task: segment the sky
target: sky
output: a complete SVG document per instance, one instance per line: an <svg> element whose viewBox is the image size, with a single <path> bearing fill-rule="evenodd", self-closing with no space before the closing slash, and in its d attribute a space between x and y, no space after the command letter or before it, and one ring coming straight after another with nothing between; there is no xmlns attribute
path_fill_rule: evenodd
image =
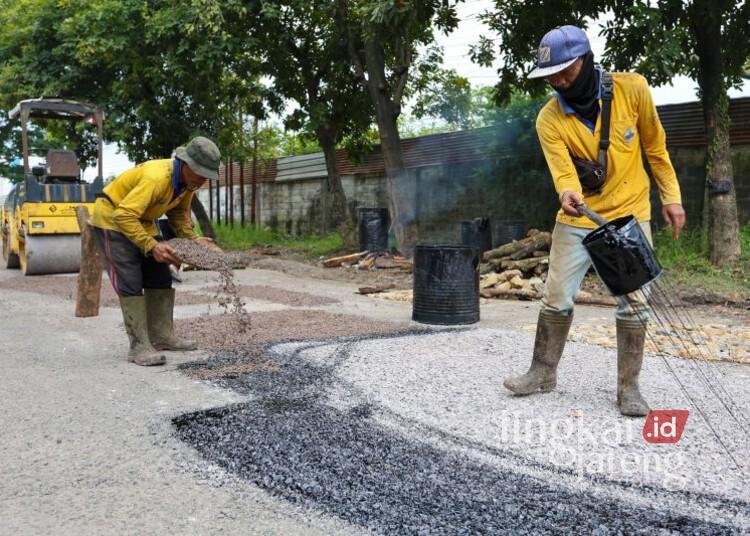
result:
<svg viewBox="0 0 750 536"><path fill-rule="evenodd" d="M478 15L494 6L493 0L468 0L458 5L457 10L460 23L457 29L448 36L437 34L437 44L443 47L445 67L455 70L458 74L467 78L473 86L492 85L497 81L497 65L489 68L481 67L471 62L468 55L470 45L478 42L478 36L483 34L491 37L491 33L487 27L477 19ZM696 83L686 77L682 76L674 79L671 85L652 87L652 93L656 104L660 105L696 101ZM134 165L125 155L118 153L116 145L106 144L104 154L104 176L116 175ZM595 56L601 56L604 50L604 39L598 35L597 25L595 22L588 33ZM750 96L750 85L746 82L741 90L730 90L730 97ZM88 181L95 177L95 169L88 169L84 176ZM533 48L537 44L530 44Z"/></svg>
<svg viewBox="0 0 750 536"><path fill-rule="evenodd" d="M494 0L467 0L457 6L457 11L460 22L459 27L448 36L438 35L437 43L444 48L445 67L455 69L459 75L466 77L473 86L482 85L493 85L497 80L497 67L484 68L474 64L468 59L469 46L476 43L480 35L492 36L491 31L477 19L478 15L494 7ZM696 92L697 84L688 78L681 76L674 79L671 85L651 88L654 100L657 105L697 101ZM588 34L595 57L600 57L604 50L605 41L603 37L598 36L598 22L590 25ZM729 94L731 98L750 95L750 85L746 81L742 90L731 90ZM538 43L531 43L530 47L535 48Z"/></svg>

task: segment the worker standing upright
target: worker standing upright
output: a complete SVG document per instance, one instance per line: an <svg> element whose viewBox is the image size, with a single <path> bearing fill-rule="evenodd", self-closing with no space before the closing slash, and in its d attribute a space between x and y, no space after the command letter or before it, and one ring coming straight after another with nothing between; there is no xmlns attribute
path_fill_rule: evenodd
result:
<svg viewBox="0 0 750 536"><path fill-rule="evenodd" d="M111 283L119 298L125 327L130 343L128 360L139 365L160 365L166 362L163 350L195 350L196 342L176 338L173 328L173 314L175 297L169 265L181 263L173 248L163 241L158 241L158 230L154 221L165 214L177 237L209 241L210 239L198 237L193 228L190 210L193 194L208 180L218 180L220 153L216 145L206 137L195 137L186 146L177 148L174 158L148 161L124 172L105 187L102 196L96 201L92 218L94 233Z"/></svg>
<svg viewBox="0 0 750 536"><path fill-rule="evenodd" d="M583 202L608 220L633 214L650 241L650 180L642 162L644 150L660 193L663 217L677 239L685 221L678 181L666 149L666 137L655 108L647 81L638 73L606 73L595 65L589 41L582 29L569 25L550 30L541 40L537 53L536 68L529 74L529 78L543 78L557 92L538 113L536 129L561 205L553 232L548 275L538 320L532 363L527 373L504 380L505 387L517 394L552 391L556 385L556 372L573 318L574 300L591 261L581 240L596 226L576 210ZM646 329L643 319L647 314L647 304L622 301L616 312L616 324L618 359L617 405L622 415L645 416L650 408L638 389L638 379L642 364Z"/></svg>

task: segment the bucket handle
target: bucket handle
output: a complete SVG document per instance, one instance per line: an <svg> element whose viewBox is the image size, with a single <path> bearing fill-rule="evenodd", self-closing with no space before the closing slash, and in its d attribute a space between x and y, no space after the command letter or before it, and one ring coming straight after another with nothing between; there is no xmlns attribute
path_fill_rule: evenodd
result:
<svg viewBox="0 0 750 536"><path fill-rule="evenodd" d="M589 208L587 206L584 202L579 204L574 207L589 219L598 225L605 225L609 222L600 215Z"/></svg>

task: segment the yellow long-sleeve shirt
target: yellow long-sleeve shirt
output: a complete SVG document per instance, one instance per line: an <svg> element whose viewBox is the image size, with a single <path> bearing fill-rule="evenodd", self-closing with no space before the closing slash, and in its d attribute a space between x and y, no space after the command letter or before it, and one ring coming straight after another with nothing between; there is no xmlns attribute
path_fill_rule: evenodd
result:
<svg viewBox="0 0 750 536"><path fill-rule="evenodd" d="M146 254L158 243L153 237L158 234L155 222L160 216L166 214L171 225L178 237L185 238L196 238L190 214L190 209L193 193L185 189L175 197L172 183L173 159L165 159L145 162L120 174L117 178L103 189L107 197L97 199L92 217L92 224L97 227L121 232Z"/></svg>
<svg viewBox="0 0 750 536"><path fill-rule="evenodd" d="M649 178L643 165L642 145L659 190L662 204L681 203L680 189L675 172L666 149L666 136L656 111L647 81L641 75L634 73L612 73L614 88L611 113L607 179L600 194L586 194L585 203L608 220L632 214L639 221L650 221ZM538 136L558 194L571 190L584 194L569 153L596 162L601 128L601 113L593 132L573 113L566 113L558 98L551 98L537 116L536 127ZM556 221L576 227L593 228L597 225L584 217L572 217L559 210Z"/></svg>

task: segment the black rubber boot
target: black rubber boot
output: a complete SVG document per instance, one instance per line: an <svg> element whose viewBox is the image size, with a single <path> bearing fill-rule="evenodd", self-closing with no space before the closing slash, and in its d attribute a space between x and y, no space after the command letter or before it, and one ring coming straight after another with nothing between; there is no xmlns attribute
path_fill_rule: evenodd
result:
<svg viewBox="0 0 750 536"><path fill-rule="evenodd" d="M574 315L561 315L542 310L539 315L535 343L531 365L527 373L521 376L507 378L504 382L504 386L515 394L526 395L538 392L550 392L556 387L556 372Z"/></svg>
<svg viewBox="0 0 750 536"><path fill-rule="evenodd" d="M147 325L146 302L144 296L132 296L128 297L120 297L120 302L125 328L129 338L130 344L130 348L128 354L128 361L144 366L163 365L166 361L165 356L154 349L150 342Z"/></svg>
<svg viewBox="0 0 750 536"><path fill-rule="evenodd" d="M151 342L156 350L188 351L197 349L197 342L190 340L180 339L174 334L173 325L173 314L175 299L175 289L145 289L145 293L148 321L148 329Z"/></svg>
<svg viewBox="0 0 750 536"><path fill-rule="evenodd" d="M618 374L617 397L617 404L622 415L631 416L646 416L650 410L649 406L639 391L638 380L643 360L646 331L645 325L638 319L630 320L616 319L618 359L617 364Z"/></svg>

